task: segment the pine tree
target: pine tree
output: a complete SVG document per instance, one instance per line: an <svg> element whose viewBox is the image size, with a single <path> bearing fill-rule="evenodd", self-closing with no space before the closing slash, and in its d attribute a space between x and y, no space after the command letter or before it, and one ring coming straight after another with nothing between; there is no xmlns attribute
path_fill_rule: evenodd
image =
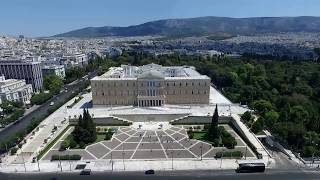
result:
<svg viewBox="0 0 320 180"><path fill-rule="evenodd" d="M90 114L89 113L88 109L86 110L87 120L87 129L90 133L92 141L93 142L95 141L97 136L96 133L96 128L95 124L92 119Z"/></svg>
<svg viewBox="0 0 320 180"><path fill-rule="evenodd" d="M209 135L211 140L215 140L219 139L219 135L218 122L219 117L218 112L218 108L216 104L215 110L213 115L212 120L209 131Z"/></svg>

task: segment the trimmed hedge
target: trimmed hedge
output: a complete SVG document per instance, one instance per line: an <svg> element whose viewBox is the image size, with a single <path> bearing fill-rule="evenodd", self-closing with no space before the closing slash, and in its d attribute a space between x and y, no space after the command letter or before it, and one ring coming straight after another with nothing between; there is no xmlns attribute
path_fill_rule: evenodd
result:
<svg viewBox="0 0 320 180"><path fill-rule="evenodd" d="M66 160L80 160L81 158L81 156L77 154L73 154L75 155L52 155L51 160L51 161Z"/></svg>
<svg viewBox="0 0 320 180"><path fill-rule="evenodd" d="M240 151L229 151L225 152L217 152L215 156L215 158L239 158L243 157L243 153Z"/></svg>

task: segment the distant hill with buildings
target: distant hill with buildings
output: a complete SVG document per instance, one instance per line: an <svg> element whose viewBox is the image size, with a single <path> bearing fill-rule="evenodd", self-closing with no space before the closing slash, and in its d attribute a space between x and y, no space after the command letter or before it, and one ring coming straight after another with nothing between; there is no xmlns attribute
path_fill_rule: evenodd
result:
<svg viewBox="0 0 320 180"><path fill-rule="evenodd" d="M222 32L223 33L229 33L233 35L247 35L261 33L297 32L320 32L320 17L303 16L299 17L263 17L241 18L215 17L209 16L211 17L204 17L180 19L170 19L154 21L141 24L124 27L113 27L109 26L99 27L88 27L56 35L53 37L96 37L119 36L143 36L152 35L175 36L209 35L212 33Z"/></svg>

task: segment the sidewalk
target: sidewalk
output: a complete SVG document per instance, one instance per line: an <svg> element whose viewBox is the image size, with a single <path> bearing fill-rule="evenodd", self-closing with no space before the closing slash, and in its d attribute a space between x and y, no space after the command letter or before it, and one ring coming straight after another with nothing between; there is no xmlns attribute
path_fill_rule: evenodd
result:
<svg viewBox="0 0 320 180"><path fill-rule="evenodd" d="M16 172L22 172L20 173L29 172L39 172L39 166L40 168L40 172L62 172L81 171L75 169L78 164L86 164L86 169L90 169L93 171L143 171L151 169L158 171L184 170L208 170L231 169L235 169L238 167L237 160L231 159L223 159L221 162L221 159L214 159L212 160L172 160L174 161L168 160L113 160L112 162L109 160L101 160L91 161L88 163L85 161L61 161L61 167L59 161L52 162L48 161L40 161L39 165L38 167L38 163L14 164L7 165L0 167L0 171L5 173ZM272 167L265 162L268 168Z"/></svg>

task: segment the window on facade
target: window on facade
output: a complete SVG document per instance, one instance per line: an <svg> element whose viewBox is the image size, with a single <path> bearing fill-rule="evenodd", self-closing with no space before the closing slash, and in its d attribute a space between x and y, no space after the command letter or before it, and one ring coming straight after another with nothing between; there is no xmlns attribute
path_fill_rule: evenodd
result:
<svg viewBox="0 0 320 180"><path fill-rule="evenodd" d="M180 86L181 88L182 84L180 81Z"/></svg>
<svg viewBox="0 0 320 180"><path fill-rule="evenodd" d="M194 94L194 91L192 89L192 94Z"/></svg>
<svg viewBox="0 0 320 180"><path fill-rule="evenodd" d="M167 86L169 86L169 83L167 83Z"/></svg>
<svg viewBox="0 0 320 180"><path fill-rule="evenodd" d="M194 86L194 82L192 82L192 86Z"/></svg>

